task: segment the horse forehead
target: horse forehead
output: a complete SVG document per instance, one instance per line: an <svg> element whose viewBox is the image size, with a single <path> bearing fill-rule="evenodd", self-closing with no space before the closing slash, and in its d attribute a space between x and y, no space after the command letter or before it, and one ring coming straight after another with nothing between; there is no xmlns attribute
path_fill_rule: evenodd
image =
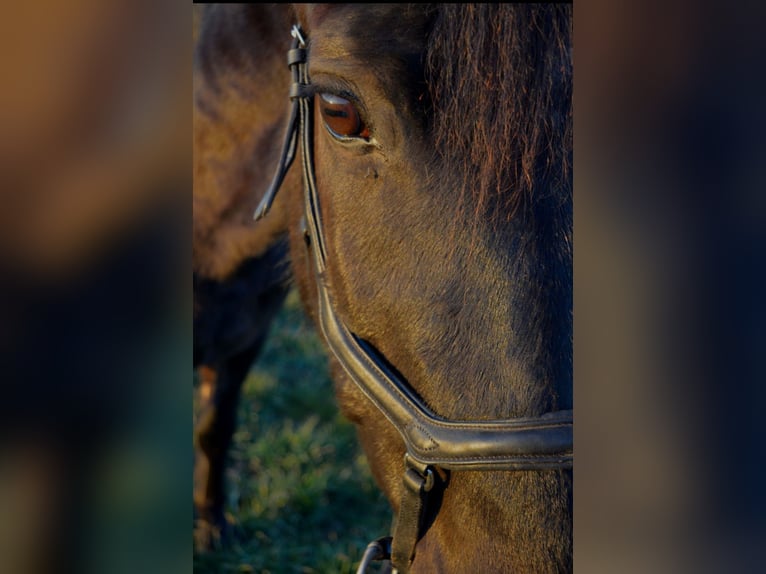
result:
<svg viewBox="0 0 766 574"><path fill-rule="evenodd" d="M307 29L312 46L320 47L325 56L337 58L360 57L369 62L379 56L394 54L406 55L423 51L427 35L426 29L431 11L426 7L418 5L384 4L367 5L363 4L309 4L298 6L297 15Z"/></svg>

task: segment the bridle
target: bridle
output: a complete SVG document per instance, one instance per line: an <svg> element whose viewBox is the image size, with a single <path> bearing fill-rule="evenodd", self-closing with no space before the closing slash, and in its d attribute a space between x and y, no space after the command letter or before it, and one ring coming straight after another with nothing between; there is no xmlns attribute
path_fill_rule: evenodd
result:
<svg viewBox="0 0 766 574"><path fill-rule="evenodd" d="M504 470L509 471L571 469L573 464L573 414L571 410L556 411L533 418L519 418L470 422L447 420L433 413L420 401L406 381L391 369L375 349L348 329L335 313L326 283L326 251L313 164L313 99L307 70L308 52L306 41L298 25L292 27L293 44L288 53L288 65L292 73L290 93L292 108L280 163L272 184L257 209L254 218L259 219L266 215L295 157L299 138L302 151L305 211L305 232L318 292L318 317L322 332L331 351L360 389L399 431L406 445L402 498L392 537L385 537L370 543L359 566L358 573L364 572L372 560L390 560L396 572L403 574L408 572L415 554L415 546L423 534L430 501L445 482L442 478L448 471Z"/></svg>

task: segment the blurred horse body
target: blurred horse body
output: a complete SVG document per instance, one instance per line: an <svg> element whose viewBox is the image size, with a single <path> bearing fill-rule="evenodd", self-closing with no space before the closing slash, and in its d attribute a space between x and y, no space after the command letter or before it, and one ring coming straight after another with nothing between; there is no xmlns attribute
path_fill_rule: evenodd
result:
<svg viewBox="0 0 766 574"><path fill-rule="evenodd" d="M311 318L318 319L318 280L326 286L335 314L358 338L377 351L426 407L446 421L485 421L530 417L572 408L571 5L268 5L210 6L203 16L196 56L195 101L195 284L224 292L238 291L247 313L230 315L234 324L252 322L245 332L238 377L255 354L291 275ZM559 572L572 570L572 470L557 470L438 472L444 488L418 536L411 572ZM311 174L315 177L327 267L319 279L306 234L303 191L297 169L289 171L269 215L253 224L249 220L277 165L289 109L290 75L285 65L293 23L304 33L314 118L313 128ZM353 421L377 482L398 513L402 497L405 445L398 431L331 356L337 398L344 414ZM203 464L195 474L195 501L215 530L222 526L220 470L210 471L212 463L221 464L233 419L218 414L217 432L197 431ZM208 409L221 409L214 397L237 396L203 381ZM228 359L206 379L220 385ZM231 289L243 275L260 279L244 281L251 289ZM210 296L207 308L221 310Z"/></svg>
<svg viewBox="0 0 766 574"><path fill-rule="evenodd" d="M286 115L282 97L239 81L239 77L257 77L272 69L275 80L284 58L275 45L276 34L289 24L283 9L209 7L197 37L195 56L193 247L194 295L194 366L198 373L199 403L195 431L195 470L194 475L195 531L198 548L210 548L226 533L224 473L227 452L235 426L237 402L242 383L265 340L272 319L281 306L289 287L286 224L280 220L278 208L270 221L254 227L251 216L259 198L257 191L270 178L279 152L275 143ZM253 23L261 27L254 34L243 34ZM288 85L287 79L274 85L274 92ZM242 20L249 12L258 18Z"/></svg>

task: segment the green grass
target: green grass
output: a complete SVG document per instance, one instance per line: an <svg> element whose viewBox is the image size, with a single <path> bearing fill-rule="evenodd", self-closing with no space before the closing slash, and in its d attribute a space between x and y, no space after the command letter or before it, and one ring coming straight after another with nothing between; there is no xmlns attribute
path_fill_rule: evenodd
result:
<svg viewBox="0 0 766 574"><path fill-rule="evenodd" d="M293 291L275 322L267 345L244 383L239 413L239 425L230 455L227 511L235 526L235 540L225 548L194 557L194 570L198 573L353 573L368 541L388 534L391 517L389 506L374 483L365 458L357 443L354 426L339 414L328 373L326 351L301 310L297 293Z"/></svg>

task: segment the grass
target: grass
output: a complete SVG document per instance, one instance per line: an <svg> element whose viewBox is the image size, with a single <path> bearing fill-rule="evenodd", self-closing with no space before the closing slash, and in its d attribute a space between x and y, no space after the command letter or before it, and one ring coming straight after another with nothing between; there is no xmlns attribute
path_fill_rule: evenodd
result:
<svg viewBox="0 0 766 574"><path fill-rule="evenodd" d="M374 483L363 453L357 443L354 427L338 412L328 372L326 353L316 333L302 312L297 294L293 291L275 322L267 345L245 381L239 411L239 426L234 438L228 473L228 513L235 526L235 541L225 548L194 557L194 571L201 574L226 573L353 573L369 540L388 534L391 518L389 506Z"/></svg>

